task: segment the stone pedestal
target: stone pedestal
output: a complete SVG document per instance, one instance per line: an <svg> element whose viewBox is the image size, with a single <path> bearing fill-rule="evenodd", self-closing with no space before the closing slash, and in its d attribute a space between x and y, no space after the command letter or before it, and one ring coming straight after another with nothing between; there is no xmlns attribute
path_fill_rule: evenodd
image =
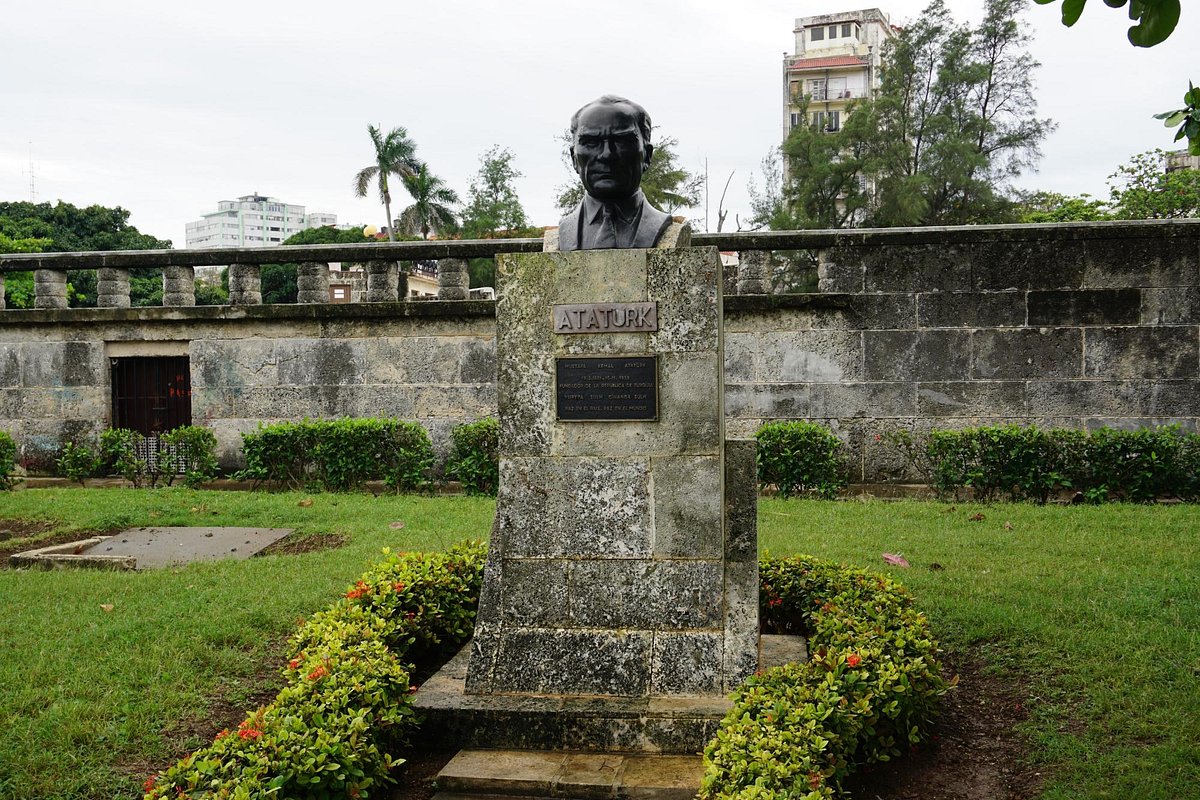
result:
<svg viewBox="0 0 1200 800"><path fill-rule="evenodd" d="M763 294L770 293L770 251L752 251L742 251L739 255L736 289L736 294Z"/></svg>
<svg viewBox="0 0 1200 800"><path fill-rule="evenodd" d="M229 290L229 305L256 305L262 303L261 286L261 269L259 265L241 264L234 264L229 266L228 278Z"/></svg>
<svg viewBox="0 0 1200 800"><path fill-rule="evenodd" d="M326 303L330 301L329 284L329 271L328 264L317 262L304 262L299 265L297 274L298 302L304 304L313 304Z"/></svg>
<svg viewBox="0 0 1200 800"><path fill-rule="evenodd" d="M176 307L190 307L195 306L195 274L193 266L177 266L163 267L163 306Z"/></svg>
<svg viewBox="0 0 1200 800"><path fill-rule="evenodd" d="M497 367L501 438L500 487L477 623L464 680L464 707L505 710L486 724L493 746L519 746L530 739L529 727L545 726L546 708L577 717L586 708L586 721L563 719L558 746L610 749L695 753L711 735L728 693L757 668L757 556L753 442L724 442L720 259L715 248L684 250L626 250L510 255L498 257ZM583 390L566 375L582 361L592 373ZM637 420L605 421L634 413Z"/></svg>
<svg viewBox="0 0 1200 800"><path fill-rule="evenodd" d="M366 266L367 288L363 298L364 302L394 302L398 300L399 278L398 264L394 262L377 262L368 262Z"/></svg>
<svg viewBox="0 0 1200 800"><path fill-rule="evenodd" d="M441 259L438 263L438 300L465 300L469 298L469 274L466 259Z"/></svg>
<svg viewBox="0 0 1200 800"><path fill-rule="evenodd" d="M68 308L67 287L67 276L65 271L45 270L34 270L34 307L38 309Z"/></svg>
<svg viewBox="0 0 1200 800"><path fill-rule="evenodd" d="M97 307L103 307L126 308L130 307L130 271L125 269L109 268L98 268L97 273Z"/></svg>

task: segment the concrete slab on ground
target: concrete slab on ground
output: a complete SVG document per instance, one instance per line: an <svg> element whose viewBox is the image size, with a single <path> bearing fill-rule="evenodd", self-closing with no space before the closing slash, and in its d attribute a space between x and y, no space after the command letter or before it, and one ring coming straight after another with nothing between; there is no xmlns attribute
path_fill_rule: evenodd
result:
<svg viewBox="0 0 1200 800"><path fill-rule="evenodd" d="M436 779L439 791L433 800L464 800L485 795L592 799L625 798L632 800L690 800L698 792L703 772L702 758L698 755L645 755L556 751L462 750L448 763Z"/></svg>
<svg viewBox="0 0 1200 800"><path fill-rule="evenodd" d="M141 570L183 565L199 561L248 558L294 531L285 528L218 527L143 527L104 537L94 537L70 543L31 550L11 556L14 566L75 566Z"/></svg>

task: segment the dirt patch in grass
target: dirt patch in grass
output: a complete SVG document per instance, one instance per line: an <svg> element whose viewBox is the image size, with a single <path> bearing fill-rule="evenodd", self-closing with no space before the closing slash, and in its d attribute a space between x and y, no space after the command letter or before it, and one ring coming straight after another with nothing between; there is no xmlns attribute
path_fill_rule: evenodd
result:
<svg viewBox="0 0 1200 800"><path fill-rule="evenodd" d="M36 520L10 519L0 519L0 543L16 539L22 539L35 536L53 528L53 523Z"/></svg>
<svg viewBox="0 0 1200 800"><path fill-rule="evenodd" d="M80 531L44 536L43 534L55 527L55 523L35 520L7 520L0 520L0 569L7 569L11 567L9 559L12 555L29 550L79 541L96 536L108 535L116 531Z"/></svg>
<svg viewBox="0 0 1200 800"><path fill-rule="evenodd" d="M316 552L340 548L348 542L350 537L346 534L341 533L323 534L306 534L292 533L261 550L256 556L279 555L292 555Z"/></svg>
<svg viewBox="0 0 1200 800"><path fill-rule="evenodd" d="M1030 742L1014 729L1028 718L1027 707L1028 696L1018 681L986 673L984 663L973 654L945 657L948 673L959 675L959 686L944 699L942 715L935 728L932 741L907 757L868 769L848 780L845 788L854 800L1025 800L1039 794L1044 777L1032 763Z"/></svg>

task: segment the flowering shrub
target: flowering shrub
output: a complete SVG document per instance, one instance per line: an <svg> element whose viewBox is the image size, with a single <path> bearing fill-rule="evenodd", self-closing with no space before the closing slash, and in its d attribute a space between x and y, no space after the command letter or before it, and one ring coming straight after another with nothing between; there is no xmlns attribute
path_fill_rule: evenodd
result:
<svg viewBox="0 0 1200 800"><path fill-rule="evenodd" d="M311 617L290 640L284 687L272 703L252 713L233 731L221 731L210 745L186 757L144 784L145 799L278 797L295 798L365 797L390 780L389 770L398 763L387 752L414 727L408 664L424 655L460 645L469 636L482 578L484 546L476 542L461 545L446 553L393 555L370 570L334 606Z"/></svg>
<svg viewBox="0 0 1200 800"><path fill-rule="evenodd" d="M390 418L343 418L334 420L308 420L260 426L256 432L242 434L246 469L237 474L239 478L277 483L293 488L322 488L329 491L346 491L359 488L368 480L383 480L389 487L397 490L415 488L423 483L434 459L432 445L424 428L417 423Z"/></svg>
<svg viewBox="0 0 1200 800"><path fill-rule="evenodd" d="M939 700L951 685L941 678L935 656L938 650L922 614L916 611L905 589L885 577L804 557L761 560L760 612L764 631L805 633L811 655L809 663L787 665L759 673L733 694L734 705L704 755L706 768L700 798L739 798L829 800L839 794L842 780L860 764L886 761L925 739Z"/></svg>

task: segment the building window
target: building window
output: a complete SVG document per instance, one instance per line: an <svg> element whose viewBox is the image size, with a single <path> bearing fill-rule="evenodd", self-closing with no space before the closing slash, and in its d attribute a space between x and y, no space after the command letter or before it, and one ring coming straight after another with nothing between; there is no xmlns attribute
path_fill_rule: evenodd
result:
<svg viewBox="0 0 1200 800"><path fill-rule="evenodd" d="M812 117L812 123L817 129L828 132L834 132L840 129L840 112L836 111L831 112L813 112Z"/></svg>
<svg viewBox="0 0 1200 800"><path fill-rule="evenodd" d="M330 285L330 302L337 303L346 303L350 301L350 285Z"/></svg>
<svg viewBox="0 0 1200 800"><path fill-rule="evenodd" d="M852 37L852 28L851 24L847 23L841 26L841 37Z"/></svg>
<svg viewBox="0 0 1200 800"><path fill-rule="evenodd" d="M811 29L810 41L823 41L825 33L825 29L821 27Z"/></svg>
<svg viewBox="0 0 1200 800"><path fill-rule="evenodd" d="M801 115L797 112L792 112L790 116L790 128L793 129L799 126L801 122Z"/></svg>
<svg viewBox="0 0 1200 800"><path fill-rule="evenodd" d="M837 38L838 25L829 25L828 28L828 33L829 39Z"/></svg>
<svg viewBox="0 0 1200 800"><path fill-rule="evenodd" d="M813 100L827 100L826 79L812 79L810 82L810 95Z"/></svg>

